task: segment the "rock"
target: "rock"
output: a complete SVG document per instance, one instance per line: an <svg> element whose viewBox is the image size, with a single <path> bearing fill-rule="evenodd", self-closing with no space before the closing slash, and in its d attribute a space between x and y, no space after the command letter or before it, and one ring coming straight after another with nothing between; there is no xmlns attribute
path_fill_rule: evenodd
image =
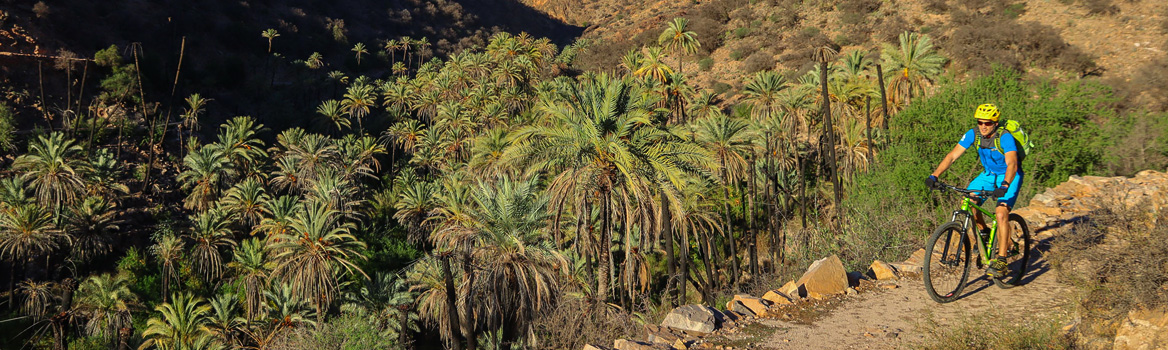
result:
<svg viewBox="0 0 1168 350"><path fill-rule="evenodd" d="M604 347L600 347L589 344L585 344L585 345L582 350L611 350L611 349Z"/></svg>
<svg viewBox="0 0 1168 350"><path fill-rule="evenodd" d="M905 262L903 263L894 263L888 264L891 266L897 271L899 275L903 276L908 275L920 275L923 271L922 265Z"/></svg>
<svg viewBox="0 0 1168 350"><path fill-rule="evenodd" d="M925 249L921 248L916 251L912 254L911 254L909 258L904 261L905 264L909 264L913 265L922 266L923 264L925 253Z"/></svg>
<svg viewBox="0 0 1168 350"><path fill-rule="evenodd" d="M1139 350L1168 349L1168 308L1162 307L1154 310L1140 309L1132 310L1125 321L1121 324L1116 332L1113 346L1113 350Z"/></svg>
<svg viewBox="0 0 1168 350"><path fill-rule="evenodd" d="M793 299L805 298L807 294L804 286L798 284L794 281L788 281L784 286L779 289L783 294Z"/></svg>
<svg viewBox="0 0 1168 350"><path fill-rule="evenodd" d="M858 291L855 289L850 287L848 288L847 288L845 293L848 295L854 295L858 294Z"/></svg>
<svg viewBox="0 0 1168 350"><path fill-rule="evenodd" d="M618 339L614 341L614 345L613 347L617 350L655 350L662 349L662 347L653 346L654 344L625 339Z"/></svg>
<svg viewBox="0 0 1168 350"><path fill-rule="evenodd" d="M833 255L829 257L815 261L808 269L799 280L798 279L795 283L804 287L808 295L814 293L822 295L828 295L842 293L848 287L848 282L847 273L837 255Z"/></svg>
<svg viewBox="0 0 1168 350"><path fill-rule="evenodd" d="M674 328L684 330L705 333L710 333L719 327L719 321L723 316L720 312L711 308L701 305L685 305L673 309L665 318L662 322L661 326Z"/></svg>
<svg viewBox="0 0 1168 350"><path fill-rule="evenodd" d="M890 265L880 260L874 260L869 269L874 277L879 281L890 280L898 280L899 277L895 269Z"/></svg>
<svg viewBox="0 0 1168 350"><path fill-rule="evenodd" d="M784 293L779 290L768 291L762 298L762 299L769 301L774 305L781 305L794 304L793 300Z"/></svg>
<svg viewBox="0 0 1168 350"><path fill-rule="evenodd" d="M677 340L682 339L682 335L675 333L672 328L659 326L650 324L646 324L644 327L647 335L647 339L650 343L663 344L670 344Z"/></svg>
<svg viewBox="0 0 1168 350"><path fill-rule="evenodd" d="M744 313L749 315L756 316L760 315L767 310L772 303L766 300L755 297L748 294L736 294L731 301L727 303L727 309ZM736 301L751 312L748 312L736 309L731 307Z"/></svg>
<svg viewBox="0 0 1168 350"><path fill-rule="evenodd" d="M676 350L686 350L688 349L688 345L683 341L679 339L672 344L671 349Z"/></svg>
<svg viewBox="0 0 1168 350"><path fill-rule="evenodd" d="M758 313L746 306L741 301L737 300L732 300L727 304L729 311L737 312L744 314L748 316L754 317L758 316Z"/></svg>

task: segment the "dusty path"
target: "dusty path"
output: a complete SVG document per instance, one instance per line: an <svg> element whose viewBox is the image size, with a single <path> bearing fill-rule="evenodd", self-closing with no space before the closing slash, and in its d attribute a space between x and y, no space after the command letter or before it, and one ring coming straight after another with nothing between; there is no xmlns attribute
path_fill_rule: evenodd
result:
<svg viewBox="0 0 1168 350"><path fill-rule="evenodd" d="M1007 290L998 288L983 276L978 278L971 271L971 280L959 300L946 304L938 304L927 296L920 278L900 280L898 289L881 288L840 299L826 315L809 325L792 323L775 319L760 319L737 332L725 335L717 342L738 348L761 349L895 349L909 347L924 339L930 323L949 324L962 321L986 320L986 316L995 313L1009 315L1005 320L1020 321L1067 309L1062 307L1070 302L1072 288L1059 282L1042 256L1049 242L1040 242L1022 286Z"/></svg>

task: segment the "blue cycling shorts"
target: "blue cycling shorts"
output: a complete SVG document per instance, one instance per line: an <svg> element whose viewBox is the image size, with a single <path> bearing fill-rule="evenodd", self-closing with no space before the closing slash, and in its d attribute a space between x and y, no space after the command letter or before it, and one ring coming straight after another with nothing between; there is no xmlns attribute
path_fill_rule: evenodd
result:
<svg viewBox="0 0 1168 350"><path fill-rule="evenodd" d="M987 171L984 171L971 181L967 189L974 191L979 191L992 192L1004 181L1006 176L1003 174L994 174ZM1022 171L1018 171L1004 196L996 199L999 204L1005 204L1008 208L1013 208L1018 196L1019 190L1023 183L1024 175Z"/></svg>

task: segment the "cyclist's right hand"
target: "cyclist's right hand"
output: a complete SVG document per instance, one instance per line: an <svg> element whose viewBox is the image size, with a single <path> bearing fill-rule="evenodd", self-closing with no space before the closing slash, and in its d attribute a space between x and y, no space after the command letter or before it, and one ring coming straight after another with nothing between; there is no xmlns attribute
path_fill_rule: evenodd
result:
<svg viewBox="0 0 1168 350"><path fill-rule="evenodd" d="M925 182L926 186L930 189L937 189L938 185L938 179L937 177L933 175L929 175L925 180Z"/></svg>

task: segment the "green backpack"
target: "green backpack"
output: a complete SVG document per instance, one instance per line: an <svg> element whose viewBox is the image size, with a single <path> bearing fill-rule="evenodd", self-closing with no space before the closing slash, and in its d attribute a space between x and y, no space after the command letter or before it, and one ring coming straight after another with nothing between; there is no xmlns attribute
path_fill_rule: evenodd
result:
<svg viewBox="0 0 1168 350"><path fill-rule="evenodd" d="M1032 140L1028 135L1019 122L1015 120L1006 120L1000 128L1009 133L1014 137L1019 154L1018 161L1022 162L1034 146ZM1005 153L1002 148L1000 142L1001 138L1000 136L994 139L994 148L1003 154Z"/></svg>

